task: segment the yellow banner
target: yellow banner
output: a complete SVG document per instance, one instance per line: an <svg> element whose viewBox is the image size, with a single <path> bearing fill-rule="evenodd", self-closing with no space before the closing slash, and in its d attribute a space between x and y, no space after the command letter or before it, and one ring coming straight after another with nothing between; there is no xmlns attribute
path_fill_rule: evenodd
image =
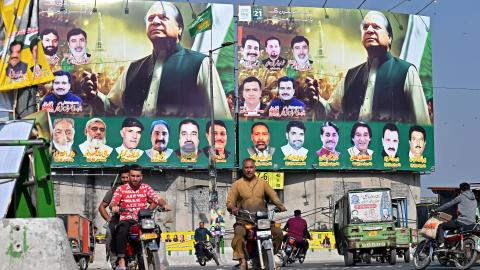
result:
<svg viewBox="0 0 480 270"><path fill-rule="evenodd" d="M256 175L258 178L268 182L270 186L274 189L284 189L284 173L282 172L256 172Z"/></svg>
<svg viewBox="0 0 480 270"><path fill-rule="evenodd" d="M310 232L311 236L312 236L312 240L309 240L309 248L312 249L335 249L335 240L333 232Z"/></svg>
<svg viewBox="0 0 480 270"><path fill-rule="evenodd" d="M194 250L194 232L189 231L191 232L162 232L161 237L162 241L164 241L166 245L166 250L169 251L187 251Z"/></svg>
<svg viewBox="0 0 480 270"><path fill-rule="evenodd" d="M50 69L49 64L46 58L38 31L38 15L37 11L39 0L14 0L9 1L0 1L0 90L11 90L30 86L51 81L54 77Z"/></svg>

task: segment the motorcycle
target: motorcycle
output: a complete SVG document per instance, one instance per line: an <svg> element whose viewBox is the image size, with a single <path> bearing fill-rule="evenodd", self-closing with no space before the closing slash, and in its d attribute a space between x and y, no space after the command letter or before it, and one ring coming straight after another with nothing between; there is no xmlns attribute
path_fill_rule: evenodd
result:
<svg viewBox="0 0 480 270"><path fill-rule="evenodd" d="M295 238L290 236L283 245L282 251L283 255L282 264L284 267L288 264L292 264L298 259L301 264L304 262L305 258L301 252L300 253L301 249L297 247Z"/></svg>
<svg viewBox="0 0 480 270"><path fill-rule="evenodd" d="M271 227L273 216L273 212L279 212L279 209L275 208L270 213L261 211L254 213L244 209L240 209L238 213L237 217L248 222L244 226L246 230L246 241L245 252L247 261L251 259L253 269L262 269L275 270L275 265Z"/></svg>
<svg viewBox="0 0 480 270"><path fill-rule="evenodd" d="M215 226L212 226L210 230L210 231L213 236L213 243L216 249L217 253L217 255L220 251L220 244L225 234L225 228L219 224L215 224Z"/></svg>
<svg viewBox="0 0 480 270"><path fill-rule="evenodd" d="M456 268L461 270L468 269L476 262L478 254L480 250L480 228L477 223L473 225L461 228L462 229L451 231L445 230L445 248L439 248L439 246L435 239L423 239L416 247L413 259L416 269L424 269L432 262L436 256L440 264L446 265L450 262L454 264ZM438 213L432 213L432 216L438 216Z"/></svg>
<svg viewBox="0 0 480 270"><path fill-rule="evenodd" d="M214 247L210 241L201 241L203 242L198 242L197 245L201 245L201 247L199 247L203 249L203 256L200 256L200 254L196 254L198 263L202 266L205 266L207 262L213 259L218 267L219 263L217 254L215 250L214 251Z"/></svg>
<svg viewBox="0 0 480 270"><path fill-rule="evenodd" d="M160 270L160 258L158 253L161 233L161 229L155 222L155 211L161 212L163 210L157 207L157 210L141 209L138 213L138 219L136 223L130 227L128 240L127 243L127 248L126 257L125 257L127 269L132 270ZM120 208L120 212L131 212L131 210L123 208Z"/></svg>

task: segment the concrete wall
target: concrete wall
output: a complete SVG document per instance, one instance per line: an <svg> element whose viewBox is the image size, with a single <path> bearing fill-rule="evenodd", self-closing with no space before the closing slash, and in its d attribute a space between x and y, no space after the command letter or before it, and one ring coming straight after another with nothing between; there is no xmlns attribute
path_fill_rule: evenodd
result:
<svg viewBox="0 0 480 270"><path fill-rule="evenodd" d="M419 174L367 173L308 172L285 172L285 189L282 194L288 213L277 214L276 218L285 219L292 215L294 209L301 209L309 225L318 224L330 224L329 206L350 189L370 187L387 187L392 189L392 197L407 197L409 204L408 212L411 226L415 226L416 215L415 204L420 201L420 178ZM144 173L144 182L151 185L159 194L167 199L174 210L168 213L162 213L157 217L164 230L171 231L187 231L193 229L192 224L196 227L200 220L207 222L210 215L208 211L208 189L209 181L207 172L169 171L160 172L153 171ZM94 220L97 227L102 231L103 221L98 212L97 208L104 195L115 178L114 172L95 171L93 176L91 170L87 172L82 172L63 169L57 170L54 178L57 213L77 213L82 214ZM233 178L231 172L219 172L218 179L219 206L224 207L228 190ZM234 220L233 216L226 214L227 227L230 228Z"/></svg>

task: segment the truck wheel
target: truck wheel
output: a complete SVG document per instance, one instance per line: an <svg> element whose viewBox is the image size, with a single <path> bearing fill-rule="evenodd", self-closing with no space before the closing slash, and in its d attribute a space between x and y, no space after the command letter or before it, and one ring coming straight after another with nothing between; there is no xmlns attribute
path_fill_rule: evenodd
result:
<svg viewBox="0 0 480 270"><path fill-rule="evenodd" d="M390 252L389 263L390 265L394 265L396 264L396 260L397 254L396 256L396 251L397 250L393 249Z"/></svg>
<svg viewBox="0 0 480 270"><path fill-rule="evenodd" d="M87 257L81 257L78 262L79 268L81 270L86 270L88 267L88 262L86 258Z"/></svg>
<svg viewBox="0 0 480 270"><path fill-rule="evenodd" d="M410 261L411 253L410 249L406 249L404 252L404 259L405 263L409 263Z"/></svg>
<svg viewBox="0 0 480 270"><path fill-rule="evenodd" d="M345 250L344 257L344 262L346 266L353 266L355 265L354 254L354 250Z"/></svg>

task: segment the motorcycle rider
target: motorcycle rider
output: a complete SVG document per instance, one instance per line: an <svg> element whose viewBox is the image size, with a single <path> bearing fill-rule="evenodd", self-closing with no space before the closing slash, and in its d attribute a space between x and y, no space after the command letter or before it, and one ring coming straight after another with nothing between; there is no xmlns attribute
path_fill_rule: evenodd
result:
<svg viewBox="0 0 480 270"><path fill-rule="evenodd" d="M311 241L311 236L308 230L308 226L306 220L301 217L301 210L298 209L294 211L294 217L290 218L285 225L283 229L285 231L287 231L287 233L284 237L283 241L286 242L289 236L295 238L297 248L299 248L299 253L298 253L301 257L305 258L306 252L308 251L309 245L308 241L305 239L310 239Z"/></svg>
<svg viewBox="0 0 480 270"><path fill-rule="evenodd" d="M158 206L165 208L168 212L169 208L165 201L162 197L157 195L151 186L142 182L143 176L141 166L135 164L130 166L129 173L129 181L128 185L123 185L115 190L110 206L111 210L116 213L120 211L120 207L129 211L120 212L120 222L116 228L114 238L115 236L115 249L117 253L118 261L117 270L126 270L125 266L126 264L125 257L129 230L132 225L136 224L139 210L147 208L154 209ZM150 205L147 204L151 201Z"/></svg>
<svg viewBox="0 0 480 270"><path fill-rule="evenodd" d="M117 260L110 253L109 255L111 249L112 253L116 253L112 247L114 247L114 241L112 241L112 233L119 221L119 217L118 213L110 215L107 210L107 208L112 200L113 194L120 185L127 184L129 180L129 171L128 166L125 166L120 169L118 175L121 181L117 181L113 184L111 189L107 191L103 199L98 206L98 210L103 219L108 223L108 227L106 229L106 243L105 243L107 254L110 258L113 263Z"/></svg>
<svg viewBox="0 0 480 270"><path fill-rule="evenodd" d="M209 230L204 227L204 222L202 221L200 222L199 223L199 228L196 229L194 234L195 246L195 247L197 258L205 257L204 250L203 242L207 241L207 236L208 234L211 239L213 236Z"/></svg>
<svg viewBox="0 0 480 270"><path fill-rule="evenodd" d="M444 236L445 230L453 230L472 225L476 223L476 216L477 202L474 193L470 189L470 185L464 182L460 184L460 194L451 201L444 204L436 209L435 212L439 212L447 209L453 206L458 205L458 215L457 219L442 223L438 226L437 235L437 241L440 245L439 244L439 248L444 248Z"/></svg>
<svg viewBox="0 0 480 270"><path fill-rule="evenodd" d="M255 174L256 169L254 160L250 158L243 159L242 167L243 177L237 180L232 186L228 193L227 200L227 210L237 216L240 209L245 209L253 213L257 211L268 211L265 196L269 197L272 202L282 211L286 211L285 205L283 205L275 191L271 188L267 182L257 178ZM246 232L244 225L248 222L237 217L236 222L234 225L234 237L232 241L233 255L233 260L239 260L239 265L241 270L247 269L247 264L244 252L246 242L245 238ZM272 226L272 240L275 254L277 253L277 249L281 246L282 236L281 229L274 226Z"/></svg>

